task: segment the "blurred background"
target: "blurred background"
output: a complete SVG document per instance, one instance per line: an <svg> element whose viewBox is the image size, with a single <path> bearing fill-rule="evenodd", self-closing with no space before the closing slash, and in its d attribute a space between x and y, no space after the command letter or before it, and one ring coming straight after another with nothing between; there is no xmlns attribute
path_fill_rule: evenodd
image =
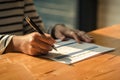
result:
<svg viewBox="0 0 120 80"><path fill-rule="evenodd" d="M120 4L120 0L34 0L35 5L38 12L40 16L42 16L44 22L46 27L53 26L55 24L62 23L67 25L72 28L75 28L86 31L87 32L97 29L116 24L119 24L120 22L120 9L119 11Z"/></svg>

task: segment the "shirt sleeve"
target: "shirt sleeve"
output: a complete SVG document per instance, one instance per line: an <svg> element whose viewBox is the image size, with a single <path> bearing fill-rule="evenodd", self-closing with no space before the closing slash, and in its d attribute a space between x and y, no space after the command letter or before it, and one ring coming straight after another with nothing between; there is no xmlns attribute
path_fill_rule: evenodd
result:
<svg viewBox="0 0 120 80"><path fill-rule="evenodd" d="M25 16L28 16L31 17L32 20L39 26L40 29L43 30L44 32L47 32L49 34L53 35L52 31L53 32L53 28L54 26L50 26L49 27L44 25L44 22L42 21L42 17L38 14L38 12L36 11L36 7L33 0L25 0L25 12L27 12L27 13L25 13ZM28 30L26 29L26 31L27 33L31 33L29 32L31 29L28 29ZM31 28L27 26L27 28ZM32 31L31 32L32 32Z"/></svg>
<svg viewBox="0 0 120 80"><path fill-rule="evenodd" d="M0 54L2 54L3 53L10 42L13 36L11 35L0 35Z"/></svg>

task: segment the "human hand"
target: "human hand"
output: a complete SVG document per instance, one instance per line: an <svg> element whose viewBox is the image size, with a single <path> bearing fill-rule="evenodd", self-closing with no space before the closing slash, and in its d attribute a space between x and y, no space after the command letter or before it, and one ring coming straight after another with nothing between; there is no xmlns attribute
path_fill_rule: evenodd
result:
<svg viewBox="0 0 120 80"><path fill-rule="evenodd" d="M16 52L20 52L31 55L36 55L48 53L48 51L52 50L52 47L51 47L55 42L55 41L49 34L45 34L45 36L42 35L36 32L33 32L33 33L22 36L14 36L12 40L11 45L8 46L8 47L12 45L12 50Z"/></svg>
<svg viewBox="0 0 120 80"><path fill-rule="evenodd" d="M61 41L66 40L69 38L71 38L75 39L79 44L81 40L87 42L92 42L93 40L93 38L89 36L87 35L89 34L87 34L83 31L72 29L69 28L62 24L63 25L59 24L55 26L54 31L54 36L57 38L63 40Z"/></svg>

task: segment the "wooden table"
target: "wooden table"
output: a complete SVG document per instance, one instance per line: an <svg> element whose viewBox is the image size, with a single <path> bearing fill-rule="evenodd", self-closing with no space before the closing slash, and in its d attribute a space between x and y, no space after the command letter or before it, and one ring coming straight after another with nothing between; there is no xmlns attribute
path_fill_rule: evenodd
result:
<svg viewBox="0 0 120 80"><path fill-rule="evenodd" d="M89 34L93 36L95 40L95 43L104 46L116 48L116 50L111 52L109 52L99 55L93 57L83 61L81 61L72 65L68 65L57 62L51 60L45 59L38 57L34 57L30 56L20 53L8 53L0 56L0 80L120 80L120 25L116 25L112 26L97 30L90 32Z"/></svg>

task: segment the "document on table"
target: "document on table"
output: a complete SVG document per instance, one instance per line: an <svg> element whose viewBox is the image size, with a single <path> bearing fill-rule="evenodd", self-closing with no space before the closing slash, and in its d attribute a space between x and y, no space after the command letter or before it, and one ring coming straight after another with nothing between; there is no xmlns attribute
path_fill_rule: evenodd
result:
<svg viewBox="0 0 120 80"><path fill-rule="evenodd" d="M102 53L103 53L114 50L116 48L111 48L98 45L97 45L93 43L89 43L83 42L79 44L80 43L78 43L74 40L71 40L67 41L58 41L55 45L58 51L53 50L49 52L50 53L42 57L48 58L62 63L68 64L71 64L85 59L96 55Z"/></svg>

